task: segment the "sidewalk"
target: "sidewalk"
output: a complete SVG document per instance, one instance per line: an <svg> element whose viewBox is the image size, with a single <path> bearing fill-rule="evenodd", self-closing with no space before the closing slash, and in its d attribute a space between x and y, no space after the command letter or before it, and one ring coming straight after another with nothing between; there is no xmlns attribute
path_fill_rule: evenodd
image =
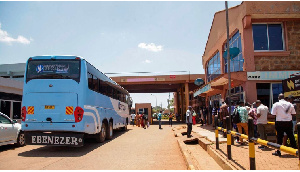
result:
<svg viewBox="0 0 300 172"><path fill-rule="evenodd" d="M232 152L232 160L227 160L227 146L226 142L221 144L222 141L228 140L219 134L220 146L219 144L220 149L216 151L215 138L215 133L212 125L208 126L200 126L200 124L196 124L198 125L193 125L193 131L201 135L206 137L206 139L214 143L214 144L208 146L215 151L232 165L238 169L250 170L248 145L240 145L236 143L231 146ZM264 150L258 149L259 145L255 145L256 169L259 170L299 170L298 162L298 157L283 152L281 157L271 155L276 150L271 148L267 148Z"/></svg>

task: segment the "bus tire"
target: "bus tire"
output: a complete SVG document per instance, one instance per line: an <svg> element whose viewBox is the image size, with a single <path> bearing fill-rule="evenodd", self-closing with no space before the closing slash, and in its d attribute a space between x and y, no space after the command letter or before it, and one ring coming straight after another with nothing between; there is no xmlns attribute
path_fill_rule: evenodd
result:
<svg viewBox="0 0 300 172"><path fill-rule="evenodd" d="M23 131L20 131L19 135L18 136L16 146L20 146L19 147L27 145L25 143L25 136Z"/></svg>
<svg viewBox="0 0 300 172"><path fill-rule="evenodd" d="M106 135L106 130L107 132L106 128L106 124L103 122L102 124L100 134L99 132L96 136L96 141L99 143L101 143L105 141Z"/></svg>
<svg viewBox="0 0 300 172"><path fill-rule="evenodd" d="M111 122L110 121L107 129L106 139L111 140L113 137L113 123Z"/></svg>

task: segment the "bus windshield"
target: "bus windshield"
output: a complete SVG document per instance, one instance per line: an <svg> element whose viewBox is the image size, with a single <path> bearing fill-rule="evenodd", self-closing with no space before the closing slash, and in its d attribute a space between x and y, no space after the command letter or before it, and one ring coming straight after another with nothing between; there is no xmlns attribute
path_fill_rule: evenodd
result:
<svg viewBox="0 0 300 172"><path fill-rule="evenodd" d="M79 83L80 79L80 60L75 60L57 59L55 60L49 59L45 60L32 60L28 62L27 70L26 81L27 82L33 79L72 79Z"/></svg>

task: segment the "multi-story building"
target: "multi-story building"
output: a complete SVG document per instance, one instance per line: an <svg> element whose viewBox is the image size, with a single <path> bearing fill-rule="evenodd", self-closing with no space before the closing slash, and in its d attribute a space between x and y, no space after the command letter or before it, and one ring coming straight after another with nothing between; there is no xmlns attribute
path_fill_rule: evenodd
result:
<svg viewBox="0 0 300 172"><path fill-rule="evenodd" d="M25 68L26 63L20 63L18 64L4 64L0 65L0 112L4 113L10 117L12 119L17 119L20 123L21 119L21 105L23 90L23 84Z"/></svg>
<svg viewBox="0 0 300 172"><path fill-rule="evenodd" d="M268 1L264 2L254 1L245 1L239 5L229 9L229 35L230 33L229 47L236 47L240 50L238 55L230 61L231 81L231 92L233 101L241 100L251 103L258 99L271 108L272 104L278 101L278 94L282 92L282 80L287 78L292 74L300 72L300 2L287 1L275 2ZM214 17L202 59L203 66L205 70L205 85L199 88L194 94L194 96L202 96L206 98L206 104L211 106L218 105L223 101L228 100L228 87L227 58L222 55L227 50L226 41L227 43L226 25L226 12L225 10L215 13Z"/></svg>

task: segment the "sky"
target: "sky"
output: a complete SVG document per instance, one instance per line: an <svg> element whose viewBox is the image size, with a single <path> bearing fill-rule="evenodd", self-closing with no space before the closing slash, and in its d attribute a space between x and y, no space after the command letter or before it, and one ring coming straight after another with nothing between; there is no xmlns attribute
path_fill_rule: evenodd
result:
<svg viewBox="0 0 300 172"><path fill-rule="evenodd" d="M152 1L148 2L144 1L120 2L113 1L73 2L43 2L39 1L27 2L12 2L0 1L0 64L25 63L29 57L40 55L76 55L84 58L104 73L118 73L110 76L119 76L132 75L132 72L150 72L154 74L185 74L189 72L178 73L169 71L188 71L192 74L203 74L202 57L215 12L225 9L225 1L192 1L188 2L172 1ZM157 98L157 104L167 108L168 93L157 94L143 93L131 94L134 103L150 103L155 106ZM228 1L228 7L239 5L242 1ZM171 93L171 100L174 95Z"/></svg>

